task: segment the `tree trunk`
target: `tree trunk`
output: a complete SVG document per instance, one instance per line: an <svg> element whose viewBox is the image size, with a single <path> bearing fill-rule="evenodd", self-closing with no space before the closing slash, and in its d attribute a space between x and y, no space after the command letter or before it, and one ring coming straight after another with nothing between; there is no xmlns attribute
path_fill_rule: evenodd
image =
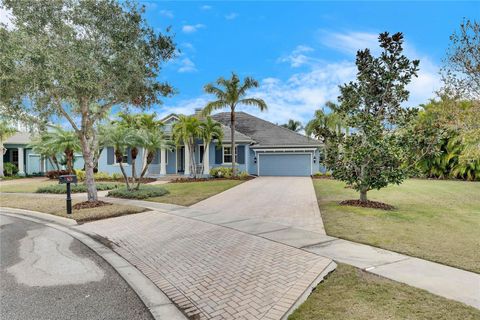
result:
<svg viewBox="0 0 480 320"><path fill-rule="evenodd" d="M130 190L130 187L127 173L126 172L124 167L123 166L123 152L120 150L116 149L115 152L116 162L118 163L122 173L123 174L127 190Z"/></svg>
<svg viewBox="0 0 480 320"><path fill-rule="evenodd" d="M235 108L236 107L232 106L231 111L231 143L232 163L232 177L236 177L236 165L235 138L235 112Z"/></svg>
<svg viewBox="0 0 480 320"><path fill-rule="evenodd" d="M88 201L91 202L98 201L98 196L96 186L94 179L94 157L89 143L88 138L85 134L81 134L82 153L85 164L85 174L86 172L85 182L87 189Z"/></svg>
<svg viewBox="0 0 480 320"><path fill-rule="evenodd" d="M139 190L141 182L149 167L149 166L153 160L154 156L153 152L148 152L148 156L147 154L145 165L137 182L136 190ZM147 149L143 152L147 153Z"/></svg>
<svg viewBox="0 0 480 320"><path fill-rule="evenodd" d="M57 157L56 159L56 155L52 155L53 163L54 161L57 171L60 171L60 167Z"/></svg>
<svg viewBox="0 0 480 320"><path fill-rule="evenodd" d="M3 143L1 144L0 145L0 177L4 177L4 165L3 161L4 149Z"/></svg>
<svg viewBox="0 0 480 320"><path fill-rule="evenodd" d="M195 144L194 139L189 146L190 166L190 172L193 173L193 176L196 180L197 176L196 164L195 157Z"/></svg>
<svg viewBox="0 0 480 320"><path fill-rule="evenodd" d="M364 189L360 190L360 201L363 202L367 202L367 190L362 190Z"/></svg>
<svg viewBox="0 0 480 320"><path fill-rule="evenodd" d="M137 176L136 173L136 159L138 155L138 150L136 147L132 147L130 150L131 158L132 178L132 184L134 185L136 181Z"/></svg>

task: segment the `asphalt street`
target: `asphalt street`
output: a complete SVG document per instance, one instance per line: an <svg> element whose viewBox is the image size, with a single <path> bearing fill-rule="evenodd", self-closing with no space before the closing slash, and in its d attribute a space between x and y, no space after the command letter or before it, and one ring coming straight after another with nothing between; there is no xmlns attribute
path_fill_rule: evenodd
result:
<svg viewBox="0 0 480 320"><path fill-rule="evenodd" d="M111 266L82 243L61 231L32 222L21 219L0 215L0 319L18 320L65 319L154 319L136 294Z"/></svg>

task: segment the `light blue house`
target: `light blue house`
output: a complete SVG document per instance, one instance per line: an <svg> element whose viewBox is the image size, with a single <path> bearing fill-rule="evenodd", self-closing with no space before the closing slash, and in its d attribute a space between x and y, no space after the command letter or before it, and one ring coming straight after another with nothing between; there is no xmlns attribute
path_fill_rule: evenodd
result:
<svg viewBox="0 0 480 320"><path fill-rule="evenodd" d="M316 140L243 112L236 112L236 129L235 134L237 167L239 171L259 176L309 176L321 170L320 159L322 143ZM212 141L209 146L204 146L202 141L198 140L193 150L189 150L183 146L179 146L171 150L158 150L147 172L148 177L158 177L168 175L191 175L194 170L208 174L211 168L220 167L231 167L232 157L230 119L230 112L214 114L213 119L221 123L224 135L221 147L217 141ZM54 170L51 164L41 158L26 147L30 141L30 136L26 134L17 134L5 143L7 151L2 160L15 163L23 174L31 174ZM98 171L110 173L121 173L120 166L116 161L113 147L107 147L101 153L98 164ZM172 114L162 120L165 124L167 136L171 134L172 127L178 119L178 115ZM140 148L136 161L137 176L139 175L146 160L144 151ZM132 159L127 151L123 158L122 163L129 175L131 174ZM83 169L83 160L80 154L76 154L75 169ZM193 151L197 167L193 169L190 163L190 155ZM207 152L205 158L202 156Z"/></svg>

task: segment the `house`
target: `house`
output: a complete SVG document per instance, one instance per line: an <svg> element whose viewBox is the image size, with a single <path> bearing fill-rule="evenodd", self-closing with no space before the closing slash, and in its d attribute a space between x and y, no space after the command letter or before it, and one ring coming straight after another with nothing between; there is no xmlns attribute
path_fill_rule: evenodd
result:
<svg viewBox="0 0 480 320"><path fill-rule="evenodd" d="M237 112L235 137L237 166L238 171L260 176L309 176L321 170L320 159L322 143L318 141L274 124L244 112ZM176 174L185 175L191 175L190 152L194 153L195 161L198 166L195 170L208 174L211 168L220 167L231 167L232 157L230 119L230 112L224 112L213 115L213 119L221 124L224 136L220 147L217 141L212 141L207 148L203 145L203 141L197 139L194 150L188 150L183 146L178 146L172 150L163 149L157 151L146 176L153 177ZM53 165L32 152L28 147L31 138L28 133L18 133L5 142L6 152L3 158L4 162L12 162L16 164L22 174L31 174L53 170ZM120 167L115 156L113 147L107 147L101 152L98 164L98 171L110 173L120 173ZM167 136L171 135L173 125L180 118L175 114L171 114L163 119ZM132 160L128 151L123 156L122 161L127 173L131 173ZM140 149L136 160L137 175L139 175L145 158L143 150ZM75 169L83 169L83 160L80 154L76 154ZM202 156L207 152L205 158Z"/></svg>
<svg viewBox="0 0 480 320"><path fill-rule="evenodd" d="M319 162L322 143L316 140L243 112L237 112L235 137L237 161L237 167L239 171L260 176L309 176L320 171L321 167ZM208 173L212 167L230 167L232 159L230 119L230 112L214 114L212 118L222 124L224 136L221 147L217 141L212 141L209 147L205 148L202 141L198 140L193 151L187 150L182 146L172 150L160 150L149 168L149 176L159 176L171 174L179 174L190 175L189 152L194 152L195 162L203 167L203 172ZM178 119L178 115L172 114L163 119L166 126L167 135L171 133L171 128ZM208 149L208 153L205 159L206 164L202 163L204 151ZM113 160L113 148L110 148L110 164Z"/></svg>

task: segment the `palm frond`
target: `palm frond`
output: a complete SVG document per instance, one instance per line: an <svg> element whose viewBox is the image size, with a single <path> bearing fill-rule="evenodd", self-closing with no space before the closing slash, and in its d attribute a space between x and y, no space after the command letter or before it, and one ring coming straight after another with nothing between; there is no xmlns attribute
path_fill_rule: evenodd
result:
<svg viewBox="0 0 480 320"><path fill-rule="evenodd" d="M267 110L267 108L268 108L266 103L263 99L257 98L246 98L238 101L238 104L241 104L249 106L254 106L258 107L261 111Z"/></svg>

